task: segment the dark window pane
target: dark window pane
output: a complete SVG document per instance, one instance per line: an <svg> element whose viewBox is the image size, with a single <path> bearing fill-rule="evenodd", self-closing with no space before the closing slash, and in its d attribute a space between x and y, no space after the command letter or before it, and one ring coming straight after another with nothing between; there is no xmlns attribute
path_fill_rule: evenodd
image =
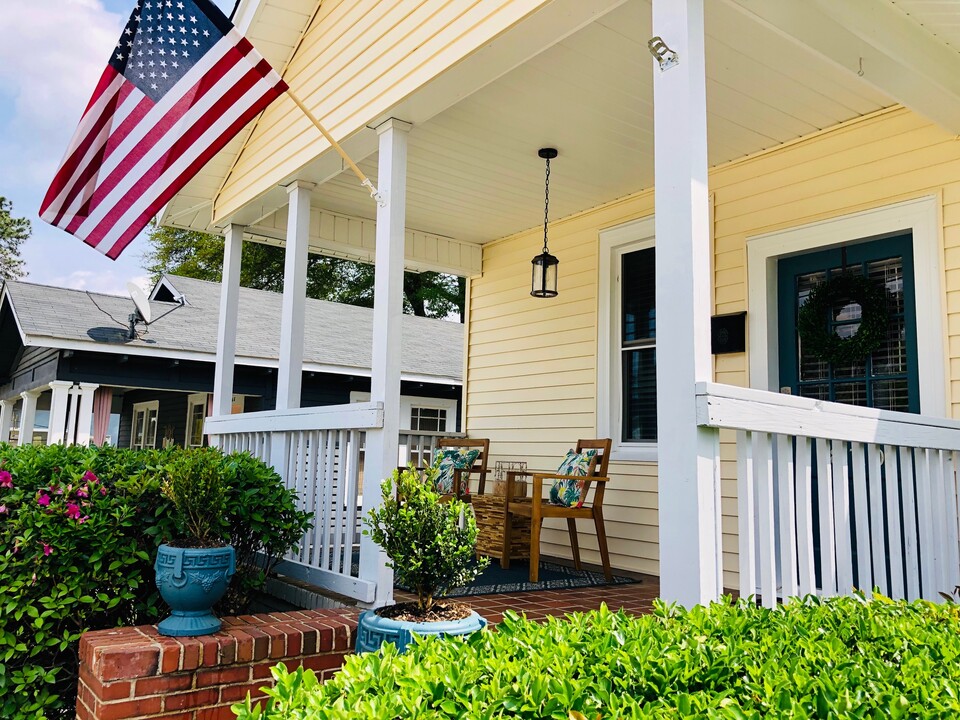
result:
<svg viewBox="0 0 960 720"><path fill-rule="evenodd" d="M655 338L655 248L648 248L623 255L621 271L622 305L622 340L625 345L638 340Z"/></svg>
<svg viewBox="0 0 960 720"><path fill-rule="evenodd" d="M623 418L622 441L654 442L657 438L656 393L656 357L654 347L634 350L626 350L622 352L623 364L622 376L623 380L622 412Z"/></svg>

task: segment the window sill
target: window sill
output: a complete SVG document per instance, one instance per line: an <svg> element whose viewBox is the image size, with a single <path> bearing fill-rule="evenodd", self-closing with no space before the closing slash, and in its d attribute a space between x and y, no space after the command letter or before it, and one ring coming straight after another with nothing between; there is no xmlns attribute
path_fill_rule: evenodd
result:
<svg viewBox="0 0 960 720"><path fill-rule="evenodd" d="M654 442L647 444L625 445L614 446L611 450L610 460L614 462L657 462L658 456L657 446Z"/></svg>

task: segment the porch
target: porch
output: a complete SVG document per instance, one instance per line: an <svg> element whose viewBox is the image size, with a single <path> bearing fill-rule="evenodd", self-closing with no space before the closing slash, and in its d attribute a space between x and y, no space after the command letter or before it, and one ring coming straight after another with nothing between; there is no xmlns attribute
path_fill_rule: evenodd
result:
<svg viewBox="0 0 960 720"><path fill-rule="evenodd" d="M277 413L230 420L218 409L206 427L227 448L248 448L270 460L318 515L319 534L288 561L315 564L310 577L367 605L389 602L391 582L380 554L358 534L352 520L377 499L358 490L359 433L365 433L365 474L384 478L399 456L396 325L403 269L449 271L469 278L463 427L470 436L490 438L494 459L521 459L547 471L579 437L614 437L609 523L613 566L660 576L664 597L688 604L710 600L726 585L769 602L800 592L843 593L876 585L888 594L935 599L959 581L956 459L960 381L958 316L960 156L955 142L957 87L943 93L941 69L960 67L958 54L905 14L883 2L876 37L871 10L843 12L819 2L802 18L789 1L760 10L745 2L502 2L511 16L457 17L442 29L407 18L395 24L398 47L410 36L410 59L452 43L459 54L417 68L364 66L395 94L383 92L340 113L362 54L339 70L322 39L347 28L349 20L322 7L290 49L289 78L317 115L337 117L339 135L381 191L376 208L293 109L281 102L265 114L243 149L221 159L229 174L199 181L167 210L171 224L221 230L227 238L218 363L218 408L230 392L239 257L244 240L286 244L287 262ZM915 329L892 332L884 350L903 359L915 414L869 399L856 408L831 401L836 395L801 398L783 369L803 352L780 348L789 312L778 287L778 266L799 255L858 246L899 233L911 236L899 280L910 277ZM309 250L376 262L377 276L371 403L312 411L298 410L304 259ZM560 261L559 296L551 300L529 298L530 258L546 237ZM743 313L744 346L725 354L710 351L711 317ZM545 187L536 149L556 145L547 228L540 227ZM562 526L545 528L546 554L567 552ZM477 43L454 34L460 22L489 30ZM359 538L358 573L344 571ZM361 45L371 39L350 25L349 42ZM270 23L250 14L252 37ZM651 37L663 43L654 59L645 44ZM584 552L595 561L598 546L588 538ZM638 269L628 278L625 262L633 257ZM868 370L848 381L874 382ZM322 82L308 68L325 67Z"/></svg>

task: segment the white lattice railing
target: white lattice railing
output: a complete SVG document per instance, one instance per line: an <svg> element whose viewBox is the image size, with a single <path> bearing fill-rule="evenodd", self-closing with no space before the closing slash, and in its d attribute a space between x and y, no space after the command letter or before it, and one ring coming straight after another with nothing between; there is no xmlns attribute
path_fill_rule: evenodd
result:
<svg viewBox="0 0 960 720"><path fill-rule="evenodd" d="M740 593L745 596L759 593L764 604L771 607L781 598L815 593L827 596L877 588L884 594L896 598L940 600L939 591L949 592L960 583L957 468L960 457L960 423L951 420L864 408L710 383L697 385L698 421L701 426L736 431L735 437L723 438L736 443Z"/></svg>
<svg viewBox="0 0 960 720"><path fill-rule="evenodd" d="M371 602L375 595L375 584L361 578L358 549L362 503L361 449L365 430L383 427L382 408L379 403L356 403L346 405L251 413L206 419L205 431L224 452L247 451L274 467L300 500L301 508L314 514L314 526L277 569L282 573L364 602Z"/></svg>
<svg viewBox="0 0 960 720"><path fill-rule="evenodd" d="M314 514L314 526L277 568L279 572L364 602L373 600L375 587L361 577L359 546L363 511L363 452L366 430L382 427L382 409L379 403L354 403L349 405L307 408L285 411L272 411L208 418L205 431L224 452L246 451L272 465L300 500L300 508ZM399 436L398 465L430 463L440 437L462 436L457 433L418 431L402 431ZM379 494L380 477L368 490Z"/></svg>

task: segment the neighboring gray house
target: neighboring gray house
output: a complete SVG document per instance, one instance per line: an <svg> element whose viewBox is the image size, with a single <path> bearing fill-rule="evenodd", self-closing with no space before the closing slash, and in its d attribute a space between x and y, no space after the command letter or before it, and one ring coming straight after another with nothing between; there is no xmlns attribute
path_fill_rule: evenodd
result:
<svg viewBox="0 0 960 720"><path fill-rule="evenodd" d="M149 296L154 321L149 326L137 325L137 338L128 339L128 316L135 309L131 298L11 281L0 290L0 441L18 442L26 435L34 442L109 442L127 447L157 447L165 443L201 446L205 441L201 427L211 405L220 295L220 284L176 276L163 276ZM308 299L303 330L304 354L301 403L303 407L346 403L366 399L369 392L372 309ZM402 354L403 429L448 432L458 431L463 357L463 325L453 322L404 315ZM234 388L234 411L270 410L275 406L281 303L281 294L241 288Z"/></svg>

